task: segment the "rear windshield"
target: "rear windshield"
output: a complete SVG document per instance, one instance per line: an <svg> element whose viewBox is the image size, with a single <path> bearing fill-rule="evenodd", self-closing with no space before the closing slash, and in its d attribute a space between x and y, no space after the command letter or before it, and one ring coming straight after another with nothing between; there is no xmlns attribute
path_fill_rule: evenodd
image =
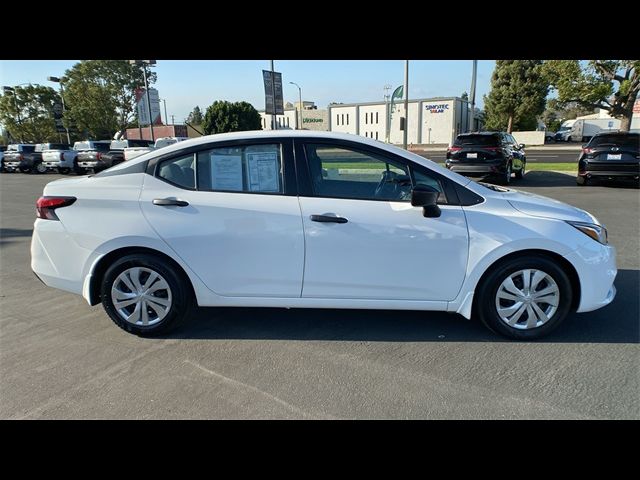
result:
<svg viewBox="0 0 640 480"><path fill-rule="evenodd" d="M25 145L22 147L22 151L26 153L34 152L36 146L34 145Z"/></svg>
<svg viewBox="0 0 640 480"><path fill-rule="evenodd" d="M69 149L69 145L65 144L56 143L53 143L49 144L39 144L37 149L36 147L36 151L53 150L67 150Z"/></svg>
<svg viewBox="0 0 640 480"><path fill-rule="evenodd" d="M91 145L90 142L76 142L74 145L73 149L76 150L87 150L91 149Z"/></svg>
<svg viewBox="0 0 640 480"><path fill-rule="evenodd" d="M471 145L476 146L495 146L499 145L499 137L496 135L461 135L456 138L454 145L457 146L466 146Z"/></svg>
<svg viewBox="0 0 640 480"><path fill-rule="evenodd" d="M640 135L636 134L631 134L627 135L601 135L593 137L588 146L593 147L603 145L613 145L625 148L638 149L640 148Z"/></svg>
<svg viewBox="0 0 640 480"><path fill-rule="evenodd" d="M110 145L110 149L113 150L121 150L127 147L127 142L126 140L122 140L120 141L112 141Z"/></svg>
<svg viewBox="0 0 640 480"><path fill-rule="evenodd" d="M154 142L147 140L128 140L129 147L146 147L153 146Z"/></svg>

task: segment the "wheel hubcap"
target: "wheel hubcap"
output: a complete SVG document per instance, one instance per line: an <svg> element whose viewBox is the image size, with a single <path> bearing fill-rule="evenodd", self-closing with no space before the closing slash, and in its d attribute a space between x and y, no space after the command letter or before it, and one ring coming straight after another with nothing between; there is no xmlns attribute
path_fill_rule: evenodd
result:
<svg viewBox="0 0 640 480"><path fill-rule="evenodd" d="M172 305L171 289L165 279L158 273L148 268L140 267L134 267L124 271L117 277L112 286L111 299L116 310L122 319L134 325L150 326L158 323L166 316Z"/></svg>
<svg viewBox="0 0 640 480"><path fill-rule="evenodd" d="M43 173L46 172L47 168L46 166L42 164L38 164L36 167L36 169L39 173Z"/></svg>
<svg viewBox="0 0 640 480"><path fill-rule="evenodd" d="M557 311L559 305L560 295L558 285L550 275L543 271L535 269L525 269L513 273L504 280L498 289L495 300L496 309L501 320L511 327L523 330L537 328L549 321Z"/></svg>

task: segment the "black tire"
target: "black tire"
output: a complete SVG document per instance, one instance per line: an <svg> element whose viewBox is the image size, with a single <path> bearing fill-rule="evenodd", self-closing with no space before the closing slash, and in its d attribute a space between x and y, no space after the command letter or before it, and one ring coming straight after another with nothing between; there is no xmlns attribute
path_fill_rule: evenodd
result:
<svg viewBox="0 0 640 480"><path fill-rule="evenodd" d="M58 168L58 173L62 175L68 175L71 169L69 168Z"/></svg>
<svg viewBox="0 0 640 480"><path fill-rule="evenodd" d="M520 180L524 178L526 166L526 161L524 161L523 160L521 169L515 172L515 177Z"/></svg>
<svg viewBox="0 0 640 480"><path fill-rule="evenodd" d="M26 167L28 168L19 167L18 169L21 173L26 174L32 173L31 172L31 168Z"/></svg>
<svg viewBox="0 0 640 480"><path fill-rule="evenodd" d="M485 275L476 290L475 305L475 310L483 324L493 331L509 338L519 340L534 340L549 334L559 326L566 317L571 307L573 294L570 281L567 275L557 262L543 255L527 255L521 257L513 258L499 264ZM523 269L536 269L545 272L556 282L560 295L557 308L548 321L539 326L528 329L519 329L511 326L501 319L496 308L496 295L501 284L510 275ZM526 318L523 313L519 321Z"/></svg>
<svg viewBox="0 0 640 480"><path fill-rule="evenodd" d="M507 166L507 171L499 177L498 178L498 183L501 185L505 185L505 186L509 185L511 181L511 177L512 169L511 163L510 162Z"/></svg>
<svg viewBox="0 0 640 480"><path fill-rule="evenodd" d="M34 174L43 174L47 172L47 170L46 166L41 163L43 162L37 162L35 163L34 163L31 169L31 173Z"/></svg>
<svg viewBox="0 0 640 480"><path fill-rule="evenodd" d="M173 330L190 317L196 306L192 291L189 287L189 281L181 271L177 271L175 267L159 257L153 255L140 253L127 255L119 259L108 268L103 277L100 286L102 304L106 312L115 324L124 330L139 336L153 336ZM113 303L111 296L111 289L120 274L133 267L142 267L153 271L161 275L169 285L171 297L171 305L165 317L155 324L146 326L133 324L121 317ZM153 312L149 309L149 313Z"/></svg>
<svg viewBox="0 0 640 480"><path fill-rule="evenodd" d="M87 173L87 169L84 168L77 165L77 163L74 163L74 165L73 169L75 174L80 176L88 174Z"/></svg>
<svg viewBox="0 0 640 480"><path fill-rule="evenodd" d="M579 186L588 186L590 182L589 179L584 177L579 176L577 177L576 178L576 184Z"/></svg>

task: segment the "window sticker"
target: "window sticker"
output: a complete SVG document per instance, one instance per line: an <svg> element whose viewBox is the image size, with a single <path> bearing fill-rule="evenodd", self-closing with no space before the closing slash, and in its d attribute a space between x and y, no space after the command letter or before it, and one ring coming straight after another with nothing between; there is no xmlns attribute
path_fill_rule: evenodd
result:
<svg viewBox="0 0 640 480"><path fill-rule="evenodd" d="M223 155L212 153L210 154L211 164L211 184L213 190L243 191L242 160L242 155Z"/></svg>
<svg viewBox="0 0 640 480"><path fill-rule="evenodd" d="M254 192L279 192L278 178L279 176L278 157L278 152L260 152L258 153L246 153L247 164L249 191Z"/></svg>

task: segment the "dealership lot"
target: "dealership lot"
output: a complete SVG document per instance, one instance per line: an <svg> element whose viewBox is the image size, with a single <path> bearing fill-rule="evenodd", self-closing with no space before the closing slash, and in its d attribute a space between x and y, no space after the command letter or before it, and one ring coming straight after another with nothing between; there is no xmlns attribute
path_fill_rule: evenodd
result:
<svg viewBox="0 0 640 480"><path fill-rule="evenodd" d="M127 334L114 326L99 306L89 308L82 298L42 286L29 269L29 244L34 217L34 203L46 183L59 175L0 175L0 418L558 418L640 418L639 305L640 196L637 189L609 186L577 187L574 177L552 172L533 172L511 186L565 201L594 213L608 227L610 241L618 250L618 297L612 305L594 312L570 316L558 330L542 342L528 343L510 342L491 334L478 323L444 313L373 311L252 309L201 309L189 325L162 339L141 339Z"/></svg>

